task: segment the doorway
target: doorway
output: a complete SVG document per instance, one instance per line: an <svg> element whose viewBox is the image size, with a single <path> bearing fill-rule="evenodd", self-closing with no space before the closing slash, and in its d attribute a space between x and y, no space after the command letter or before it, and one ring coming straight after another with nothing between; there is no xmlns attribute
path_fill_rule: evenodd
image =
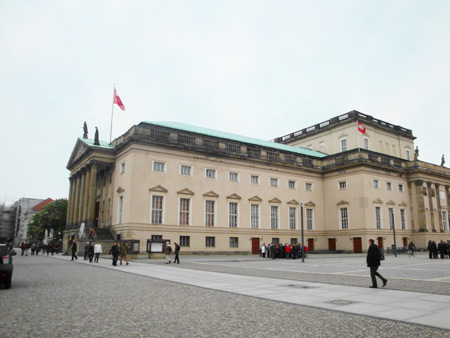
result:
<svg viewBox="0 0 450 338"><path fill-rule="evenodd" d="M361 237L355 237L357 238L353 238L353 243L354 253L362 253L362 241Z"/></svg>
<svg viewBox="0 0 450 338"><path fill-rule="evenodd" d="M260 238L252 238L252 254L259 254L260 248Z"/></svg>
<svg viewBox="0 0 450 338"><path fill-rule="evenodd" d="M378 237L377 240L378 247L381 249L384 249L384 244L383 237Z"/></svg>
<svg viewBox="0 0 450 338"><path fill-rule="evenodd" d="M331 251L336 251L336 238L329 238L328 241L328 250Z"/></svg>
<svg viewBox="0 0 450 338"><path fill-rule="evenodd" d="M308 241L308 250L309 252L314 251L314 238L309 238Z"/></svg>

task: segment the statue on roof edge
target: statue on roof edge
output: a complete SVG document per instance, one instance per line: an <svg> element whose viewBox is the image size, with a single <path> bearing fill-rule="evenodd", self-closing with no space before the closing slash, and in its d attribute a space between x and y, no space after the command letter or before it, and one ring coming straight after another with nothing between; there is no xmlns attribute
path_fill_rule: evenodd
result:
<svg viewBox="0 0 450 338"><path fill-rule="evenodd" d="M445 163L445 158L443 153L441 160L441 166L443 167Z"/></svg>
<svg viewBox="0 0 450 338"><path fill-rule="evenodd" d="M417 145L414 153L414 160L417 160L419 155L419 150Z"/></svg>
<svg viewBox="0 0 450 338"><path fill-rule="evenodd" d="M83 137L84 139L88 139L88 129L86 121L84 121L83 132L84 130Z"/></svg>
<svg viewBox="0 0 450 338"><path fill-rule="evenodd" d="M95 129L95 134L94 145L100 145L99 138L99 132L97 128L98 127L95 127L96 131Z"/></svg>

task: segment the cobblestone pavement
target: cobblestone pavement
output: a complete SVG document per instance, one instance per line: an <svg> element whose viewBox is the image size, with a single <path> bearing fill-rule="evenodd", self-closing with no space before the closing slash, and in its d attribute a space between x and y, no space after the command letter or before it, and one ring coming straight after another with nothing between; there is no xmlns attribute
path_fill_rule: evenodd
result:
<svg viewBox="0 0 450 338"><path fill-rule="evenodd" d="M12 288L8 290L0 290L0 337L189 337L277 337L281 336L300 337L434 337L450 337L450 331L430 327L343 313L337 311L325 310L254 298L189 286L121 272L90 265L56 259L44 256L16 256Z"/></svg>

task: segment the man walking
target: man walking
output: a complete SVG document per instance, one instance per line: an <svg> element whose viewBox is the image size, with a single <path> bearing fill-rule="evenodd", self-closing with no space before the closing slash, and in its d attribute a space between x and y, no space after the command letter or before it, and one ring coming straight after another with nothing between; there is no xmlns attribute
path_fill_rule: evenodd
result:
<svg viewBox="0 0 450 338"><path fill-rule="evenodd" d="M373 288L377 288L377 282L376 277L379 277L383 282L383 287L385 287L387 283L387 279L386 279L380 274L377 271L380 265L381 265L380 260L380 250L376 244L374 244L374 240L370 238L369 243L370 245L368 250L367 257L366 262L367 260L367 266L370 267L370 273L372 281L372 286L369 287Z"/></svg>
<svg viewBox="0 0 450 338"><path fill-rule="evenodd" d="M109 254L112 254L112 264L113 266L117 266L117 263L119 255L119 248L116 241L114 243L110 250Z"/></svg>
<svg viewBox="0 0 450 338"><path fill-rule="evenodd" d="M170 254L172 253L172 249L168 241L166 244L165 250L164 250L166 258L166 263L164 264L169 264L171 263L171 259Z"/></svg>
<svg viewBox="0 0 450 338"><path fill-rule="evenodd" d="M77 244L75 239L74 238L72 245L72 258L71 260L73 261L75 257L75 260L77 260L77 258L78 258L76 254L77 252Z"/></svg>
<svg viewBox="0 0 450 338"><path fill-rule="evenodd" d="M97 264L99 261L99 256L102 252L102 247L98 240L94 247L95 258L94 260Z"/></svg>
<svg viewBox="0 0 450 338"><path fill-rule="evenodd" d="M175 255L174 264L178 264L180 263L179 260L180 245L179 245L175 242L174 241L175 249Z"/></svg>
<svg viewBox="0 0 450 338"><path fill-rule="evenodd" d="M128 246L123 240L120 247L120 265L122 265L122 260L125 259L126 265L130 264L128 263L127 254L128 250Z"/></svg>

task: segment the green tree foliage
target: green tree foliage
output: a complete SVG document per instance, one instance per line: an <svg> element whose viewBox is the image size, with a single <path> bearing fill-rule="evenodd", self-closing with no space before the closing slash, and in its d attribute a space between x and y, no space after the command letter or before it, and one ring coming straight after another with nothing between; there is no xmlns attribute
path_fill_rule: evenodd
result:
<svg viewBox="0 0 450 338"><path fill-rule="evenodd" d="M34 215L28 227L28 235L36 239L43 239L45 231L46 229L50 234L50 229L54 229L54 237L60 232L62 233L65 227L66 220L67 206L67 199L59 199L43 207L41 212Z"/></svg>

